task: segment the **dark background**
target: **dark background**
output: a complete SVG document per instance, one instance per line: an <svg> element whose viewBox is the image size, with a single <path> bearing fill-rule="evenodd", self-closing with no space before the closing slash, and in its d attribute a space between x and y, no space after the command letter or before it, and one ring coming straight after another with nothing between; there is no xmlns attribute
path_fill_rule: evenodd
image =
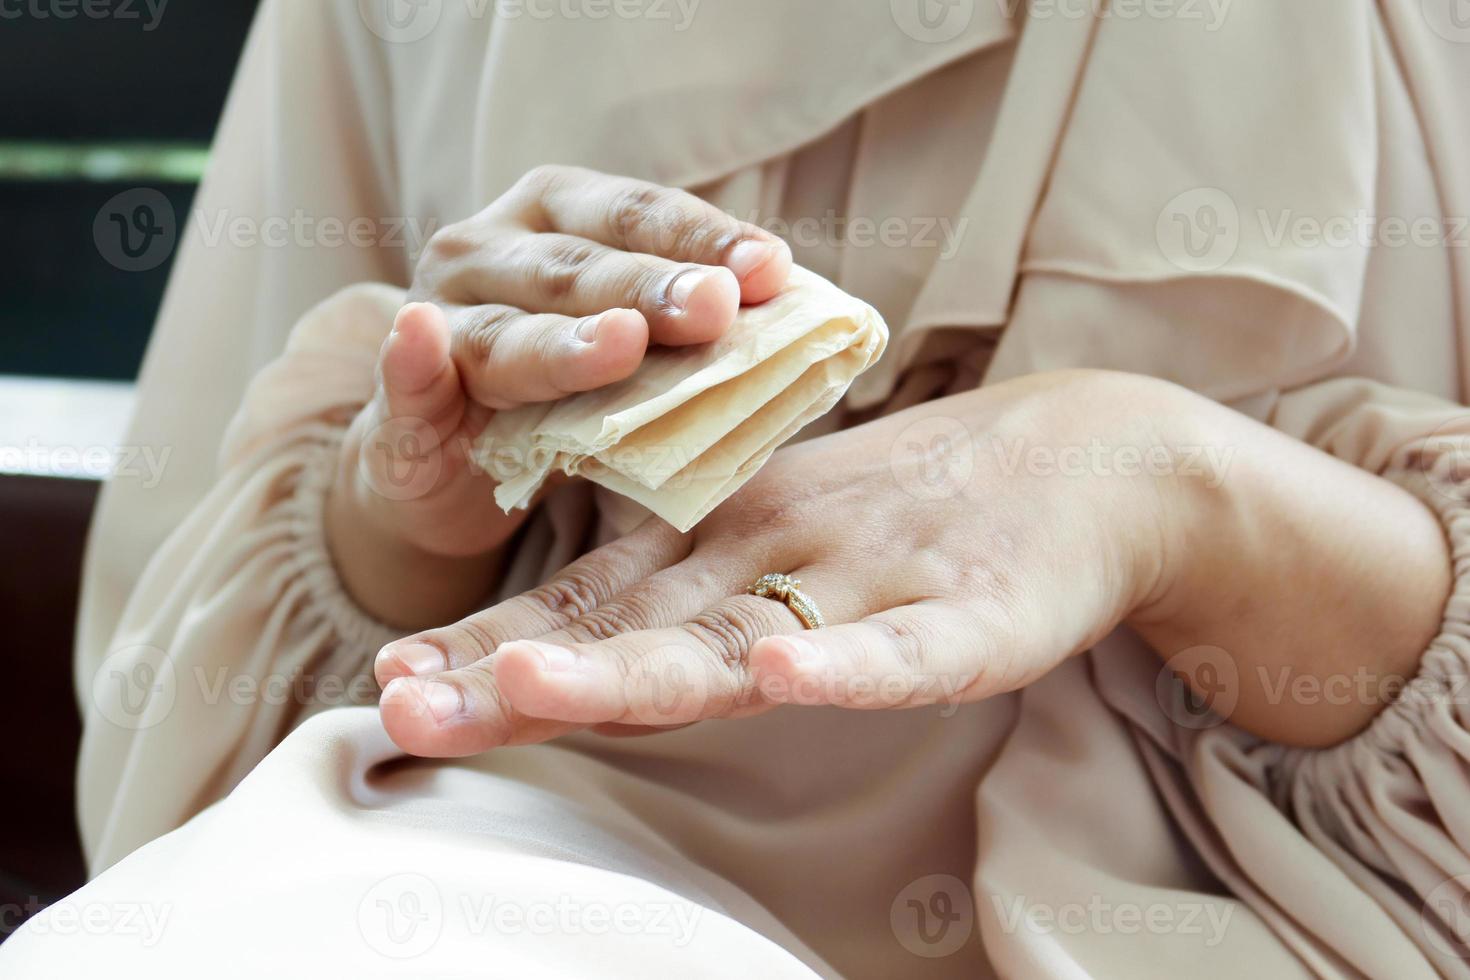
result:
<svg viewBox="0 0 1470 980"><path fill-rule="evenodd" d="M0 28L0 209L5 221L0 257L6 283L0 308L0 374L127 380L135 376L168 274L169 260L146 271L124 272L105 259L92 232L99 211L115 194L150 187L166 195L178 215L187 213L195 188L190 181L133 176L105 182L58 174L17 174L14 162L39 143L82 149L103 145L203 147L209 143L257 0L170 0L151 31L146 3L111 0L108 17L87 17L76 7L45 0L6 4ZM84 480L0 475L0 620L10 626L8 663L19 675L9 687L5 752L0 754L0 782L7 800L0 826L0 937L9 933L28 915L83 883L84 871L75 827L73 779L79 727L69 672L81 554L98 484ZM70 20L56 14L76 9Z"/></svg>
<svg viewBox="0 0 1470 980"><path fill-rule="evenodd" d="M145 31L149 16L142 0L126 4L139 19L34 16L0 19L0 141L86 144L209 144L255 7L255 0L170 0L152 31ZM194 192L193 185L131 178L118 183L47 179L7 180L0 184L0 210L8 227L0 240L0 267L13 282L0 313L0 374L38 374L117 379L135 377L170 262L144 272L123 272L105 260L94 242L93 223L101 206L119 192L151 185L169 197L178 214L185 214ZM124 0L112 0L112 7L124 10ZM6 9L27 10L19 0Z"/></svg>

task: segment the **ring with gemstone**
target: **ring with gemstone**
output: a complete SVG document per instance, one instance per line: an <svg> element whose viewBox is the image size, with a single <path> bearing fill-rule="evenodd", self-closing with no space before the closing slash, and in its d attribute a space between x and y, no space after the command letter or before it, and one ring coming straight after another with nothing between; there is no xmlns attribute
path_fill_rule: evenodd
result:
<svg viewBox="0 0 1470 980"><path fill-rule="evenodd" d="M769 573L762 576L747 590L749 594L784 602L801 621L807 629L818 629L825 626L824 618L814 601L806 594L800 590L800 581L788 575L779 573Z"/></svg>

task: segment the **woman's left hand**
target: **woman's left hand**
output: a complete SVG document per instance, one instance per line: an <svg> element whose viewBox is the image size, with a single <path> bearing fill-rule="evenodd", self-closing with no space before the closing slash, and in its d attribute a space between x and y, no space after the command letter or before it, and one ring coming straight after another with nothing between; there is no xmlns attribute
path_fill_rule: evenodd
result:
<svg viewBox="0 0 1470 980"><path fill-rule="evenodd" d="M685 536L655 518L626 538L581 558L543 586L444 629L429 631L385 647L377 662L385 726L400 746L419 755L459 755L598 725L665 726L754 713L783 702L879 708L974 700L1021 687L1109 632L1161 579L1162 536L1174 525L1157 478L1087 474L1060 480L1034 463L1036 449L1087 445L1105 432L1110 444L1150 445L1158 381L1122 386L1117 375L1080 373L1028 379L932 402L856 428L780 450L749 484ZM790 573L819 605L828 625L810 632L782 601L746 594L747 587L767 572ZM427 644L448 669L434 677L411 677L404 666L427 658L397 655L405 644Z"/></svg>
<svg viewBox="0 0 1470 980"><path fill-rule="evenodd" d="M781 449L752 481L684 536L658 519L573 563L543 586L464 620L389 644L376 660L385 728L411 753L443 757L550 738L582 727L626 731L753 714L784 703L880 708L973 701L1022 687L1126 622L1164 657L1207 648L1223 659L1199 696L1231 720L1265 738L1302 745L1330 745L1361 729L1416 669L1419 656L1438 629L1451 574L1444 533L1429 507L1394 485L1195 394L1151 377L1075 370L1035 375L926 403L858 427ZM810 631L782 601L745 594L758 577L773 572L791 574L820 607L828 625ZM1298 696L1365 677L1348 698Z"/></svg>

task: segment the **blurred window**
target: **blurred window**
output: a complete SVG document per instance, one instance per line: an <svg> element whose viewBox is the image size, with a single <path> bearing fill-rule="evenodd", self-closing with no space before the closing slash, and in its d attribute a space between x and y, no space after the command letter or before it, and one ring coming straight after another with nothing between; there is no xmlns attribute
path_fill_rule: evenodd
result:
<svg viewBox="0 0 1470 980"><path fill-rule="evenodd" d="M210 0L206 3L148 0L0 0L0 213L5 216L0 255L6 286L0 306L0 474L101 478L121 464L119 444L131 402L132 388L174 256L176 242L208 159L208 148L257 0Z"/></svg>
<svg viewBox="0 0 1470 980"><path fill-rule="evenodd" d="M0 374L126 380L135 377L173 257L173 247L162 247L186 216L257 0L212 0L208 3L149 0L0 0L0 213L6 216L0 258L8 286L0 313Z"/></svg>

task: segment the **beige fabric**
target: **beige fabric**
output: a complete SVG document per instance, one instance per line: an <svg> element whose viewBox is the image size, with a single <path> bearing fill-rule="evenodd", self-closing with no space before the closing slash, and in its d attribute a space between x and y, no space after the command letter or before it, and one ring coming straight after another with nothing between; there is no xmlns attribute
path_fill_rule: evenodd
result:
<svg viewBox="0 0 1470 980"><path fill-rule="evenodd" d="M881 356L888 337L887 327L872 308L809 271L796 267L779 293L758 306L744 307L719 341L695 347L650 350L632 376L614 385L569 396L554 403L496 413L474 445L474 460L497 479L495 500L505 511L527 507L553 470L580 476L629 498L685 532L753 477L773 452L807 424L831 410L855 379Z"/></svg>
<svg viewBox="0 0 1470 980"><path fill-rule="evenodd" d="M1124 631L1022 692L952 712L784 711L633 740L579 737L447 763L404 759L383 738L361 680L383 632L343 596L320 538L321 493L343 420L364 396L391 299L370 286L339 295L286 332L312 305L355 282L407 283L410 257L390 249L251 247L190 230L145 369L132 440L174 449L161 486L110 485L90 550L76 675L87 727L79 777L84 838L97 879L0 948L0 968L17 976L333 975L512 976L1380 976L1470 975L1447 936L1468 938L1461 885L1470 869L1470 734L1458 690L1470 672L1470 520L1456 463L1470 363L1470 252L1451 243L1306 242L1293 219L1470 215L1470 64L1445 12L1413 0L1233 4L1222 17L1068 15L1069 4L1037 5L1023 26L986 3L947 41L895 5L706 4L683 33L649 21L474 17L474 6L446 2L428 40L385 42L364 27L355 4L264 3L201 196L202 216L464 216L538 162L578 163L690 187L739 215L781 220L800 263L875 305L894 331L890 352L848 392L847 410L882 409L988 377L1080 364L1175 378L1415 490L1445 517L1459 575L1442 634L1425 657L1422 689L1346 744L1318 752L1287 750L1177 713L1158 687L1159 659ZM637 508L573 485L544 504L504 588L513 593L639 518ZM900 245L827 235L831 221L895 217L913 233ZM557 902L632 924L621 931L558 919ZM488 900L552 925L539 931L482 914ZM116 922L136 905L167 921L155 935ZM113 928L65 931L66 915L99 909ZM671 920L698 918L692 934L653 928L655 909Z"/></svg>

